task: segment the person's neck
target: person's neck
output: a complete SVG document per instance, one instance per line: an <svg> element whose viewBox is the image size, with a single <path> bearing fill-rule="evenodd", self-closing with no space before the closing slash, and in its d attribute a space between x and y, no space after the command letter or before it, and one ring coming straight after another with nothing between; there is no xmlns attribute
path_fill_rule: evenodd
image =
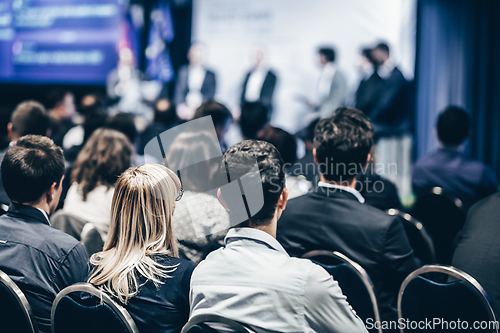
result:
<svg viewBox="0 0 500 333"><path fill-rule="evenodd" d="M271 222L265 225L257 226L249 226L252 228L263 231L267 233L276 239L277 229L277 220L276 213Z"/></svg>
<svg viewBox="0 0 500 333"><path fill-rule="evenodd" d="M346 182L342 182L328 181L322 174L320 178L323 183L327 183L333 185L344 187L348 187L354 189L356 189L356 177L354 177L347 186Z"/></svg>
<svg viewBox="0 0 500 333"><path fill-rule="evenodd" d="M441 142L439 142L439 148L442 149L451 150L459 152L462 152L463 150L463 146L461 145L447 145Z"/></svg>
<svg viewBox="0 0 500 333"><path fill-rule="evenodd" d="M22 205L29 206L35 208L40 209L47 213L47 215L50 215L50 207L48 203L40 201L41 202L31 203L22 203ZM15 202L18 204L20 203Z"/></svg>

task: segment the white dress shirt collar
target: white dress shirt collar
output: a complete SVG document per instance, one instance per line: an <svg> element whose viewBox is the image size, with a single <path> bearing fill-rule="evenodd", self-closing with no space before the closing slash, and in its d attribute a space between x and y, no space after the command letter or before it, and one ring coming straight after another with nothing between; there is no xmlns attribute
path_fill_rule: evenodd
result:
<svg viewBox="0 0 500 333"><path fill-rule="evenodd" d="M228 232L225 238L224 242L227 247L231 242L228 240L232 238L241 239L248 239L256 241L261 243L265 243L269 247L279 252L288 256L288 254L277 240L269 234L263 231L254 228L246 227L240 228L231 228Z"/></svg>
<svg viewBox="0 0 500 333"><path fill-rule="evenodd" d="M43 209L36 207L34 208L36 208L41 212L42 212L46 219L49 225L50 225L50 220L48 215Z"/></svg>
<svg viewBox="0 0 500 333"><path fill-rule="evenodd" d="M318 184L318 186L330 188L332 188L348 192L354 195L360 203L364 203L365 201L364 197L360 194L360 192L353 188L345 186L331 184L320 181Z"/></svg>

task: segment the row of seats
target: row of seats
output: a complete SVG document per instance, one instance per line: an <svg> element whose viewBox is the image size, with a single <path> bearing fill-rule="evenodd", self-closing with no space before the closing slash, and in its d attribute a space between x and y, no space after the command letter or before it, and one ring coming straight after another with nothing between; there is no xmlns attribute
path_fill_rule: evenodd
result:
<svg viewBox="0 0 500 333"><path fill-rule="evenodd" d="M444 322L466 321L470 325L475 322L492 323L496 320L495 314L490 305L488 296L479 283L468 274L451 266L439 265L426 265L414 271L403 281L398 298L398 316L406 321L420 322L437 318ZM104 293L87 283L80 283L68 287L60 292L53 303L51 315L53 333L78 333L82 332L105 333L139 333L133 320L126 310ZM351 305L366 324L370 317L374 325L369 331L383 333L376 297L372 281L364 269L358 264L339 252L317 250L306 253L303 257L312 260L326 269L338 282ZM0 321L8 332L29 333L37 333L38 329L28 301L20 289L4 272L0 271ZM238 332L253 332L250 328L241 323L214 315L194 316L184 327L182 333L218 332L212 327L228 326ZM493 325L482 331L487 332L498 332L498 327ZM405 328L404 332L423 331L421 327ZM455 330L451 328L438 330L442 332Z"/></svg>

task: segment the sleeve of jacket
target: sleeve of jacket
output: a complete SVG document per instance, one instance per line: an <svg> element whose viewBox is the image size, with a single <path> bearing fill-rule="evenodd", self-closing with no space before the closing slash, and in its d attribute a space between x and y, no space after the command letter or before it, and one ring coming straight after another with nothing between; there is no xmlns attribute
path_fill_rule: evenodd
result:
<svg viewBox="0 0 500 333"><path fill-rule="evenodd" d="M88 274L89 266L88 267L89 257L87 251L83 245L78 242L69 252L65 258L60 265L58 272L56 273L56 277L55 282L59 290L59 291L66 287L79 282L85 282L85 278Z"/></svg>
<svg viewBox="0 0 500 333"><path fill-rule="evenodd" d="M333 77L329 95L327 99L321 104L319 111L322 118L326 118L331 116L338 107L342 106L344 102L346 97L347 87L347 82L345 76L341 72L337 71Z"/></svg>
<svg viewBox="0 0 500 333"><path fill-rule="evenodd" d="M203 100L205 101L214 99L216 91L216 77L215 73L209 70L207 70L205 80L202 87Z"/></svg>
<svg viewBox="0 0 500 333"><path fill-rule="evenodd" d="M174 99L173 101L175 105L178 105L184 103L185 101L187 86L188 72L187 74L188 69L186 65L182 66L181 66L177 74L177 76L175 84Z"/></svg>

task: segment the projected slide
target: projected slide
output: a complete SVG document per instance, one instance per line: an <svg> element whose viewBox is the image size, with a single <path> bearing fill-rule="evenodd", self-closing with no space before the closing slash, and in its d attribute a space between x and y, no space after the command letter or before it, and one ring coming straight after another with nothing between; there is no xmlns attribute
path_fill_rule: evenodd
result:
<svg viewBox="0 0 500 333"><path fill-rule="evenodd" d="M104 83L109 72L117 65L117 44L120 39L120 26L124 16L123 12L124 8L119 0L0 0L0 82L62 83L86 83L93 84Z"/></svg>

